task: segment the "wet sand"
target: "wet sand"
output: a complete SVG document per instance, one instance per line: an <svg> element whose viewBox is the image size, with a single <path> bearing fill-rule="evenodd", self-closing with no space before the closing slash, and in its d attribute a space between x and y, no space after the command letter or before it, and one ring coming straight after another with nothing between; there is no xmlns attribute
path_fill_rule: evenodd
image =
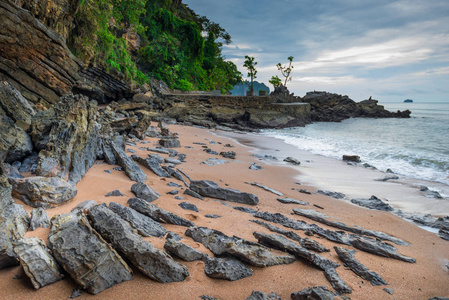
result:
<svg viewBox="0 0 449 300"><path fill-rule="evenodd" d="M355 257L371 270L380 274L389 285L385 286L373 286L342 266L336 269L339 275L353 291L350 299L426 299L437 296L449 296L449 243L430 233L390 213L364 209L340 200L316 194L306 195L292 189L303 188L313 191L321 187L312 186L303 181L301 186L296 185L301 178L300 168L293 168L260 160L250 155L255 150L226 137L217 135L204 129L174 125L170 129L178 134L182 147L176 150L187 155L186 162L178 167L195 180L205 179L214 181L222 187L226 186L258 195L260 202L254 209L274 213L278 212L294 219L317 224L325 228L331 228L299 216L292 215L292 209L297 207L317 210L346 224L384 232L409 242L412 246L397 246L399 253L415 258L417 262L412 264L357 251ZM148 279L134 268L134 279L114 286L95 296L84 293L78 299L197 299L202 295L207 295L220 299L246 299L254 289L267 293L275 292L283 299L290 299L290 294L305 288L318 285L330 286L321 271L301 261L292 264L263 268L250 267L255 271L252 276L233 282L209 278L204 274L204 262L182 262L189 269L190 275L184 282L161 284ZM172 212L192 221L197 225L219 230L230 236L234 235L253 241L257 240L251 235L255 231L270 233L267 229L249 221L253 216L234 209L208 197L204 201L182 194L183 189L166 186L170 182L183 183L171 178L160 178L148 170L144 169L148 177L146 183L163 195L153 203L164 209ZM46 210L50 217L70 210L81 202L92 199L102 203L116 202L126 205L127 200L135 195L129 190L133 182L121 171L114 171L112 166L98 161L77 186L79 194L72 201L56 208ZM0 299L67 299L76 285L70 278L35 291L19 266L0 270ZM224 158L205 153L199 142L218 152L231 150L237 153L236 158L223 165L209 166L201 163L209 158ZM275 199L279 196L244 182L257 182L282 192L284 196L309 202L309 206L282 204ZM310 237L333 250L322 255L342 264L334 250L335 243L314 236ZM146 138L152 144L138 144L133 148L137 155L144 157L152 152L138 149L142 147L154 147L158 139ZM204 246L187 237L182 241L203 252L212 255ZM195 204L201 212L194 212L183 209L177 205L183 201ZM29 233L25 236L38 236L46 240L50 229L39 229ZM165 228L184 237L185 227L164 224ZM145 238L159 248L163 248L164 238ZM184 200L177 200L165 193L177 188ZM104 197L106 193L118 189L123 193L124 197ZM262 170L249 170L251 162L263 166ZM216 214L222 217L215 219L205 218L205 214ZM393 288L393 295L386 293L383 288ZM304 231L294 231L304 238ZM325 209L317 209L313 204L319 205ZM223 147L229 143L233 148ZM13 279L18 274L22 279ZM209 144L211 139L217 144ZM111 170L111 175L104 170Z"/></svg>

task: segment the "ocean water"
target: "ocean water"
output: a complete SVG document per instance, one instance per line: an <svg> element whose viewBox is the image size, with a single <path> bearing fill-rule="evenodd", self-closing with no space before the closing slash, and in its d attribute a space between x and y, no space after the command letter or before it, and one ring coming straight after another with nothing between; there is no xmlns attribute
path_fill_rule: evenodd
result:
<svg viewBox="0 0 449 300"><path fill-rule="evenodd" d="M410 109L412 113L410 119L383 119L351 118L338 123L319 122L302 127L289 128L278 130L264 130L261 134L281 139L287 143L300 149L316 154L339 159L344 155L359 155L363 163L367 163L383 171L390 169L395 173L409 177L442 183L449 186L449 103L379 103L391 111Z"/></svg>

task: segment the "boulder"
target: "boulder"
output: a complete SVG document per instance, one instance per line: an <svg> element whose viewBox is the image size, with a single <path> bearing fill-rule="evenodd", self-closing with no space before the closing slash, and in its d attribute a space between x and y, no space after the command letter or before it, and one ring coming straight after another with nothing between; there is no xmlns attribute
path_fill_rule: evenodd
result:
<svg viewBox="0 0 449 300"><path fill-rule="evenodd" d="M356 155L343 155L342 158L343 161L347 161L351 162L360 163L361 161L360 156Z"/></svg>
<svg viewBox="0 0 449 300"><path fill-rule="evenodd" d="M44 228L48 228L50 225L50 221L47 214L43 208L39 207L40 208L34 208L31 213L30 230L32 231L40 227Z"/></svg>
<svg viewBox="0 0 449 300"><path fill-rule="evenodd" d="M42 240L36 237L32 237L19 240L14 243L14 250L17 255L26 275L29 277L34 288L38 289L58 281L64 278L62 271L55 259L50 254L47 247Z"/></svg>
<svg viewBox="0 0 449 300"><path fill-rule="evenodd" d="M71 213L64 214L52 219L52 229L47 242L49 247L57 261L81 288L92 294L97 294L104 290L117 284L132 279L132 271L125 262L118 254L91 226L85 216L76 211Z"/></svg>
<svg viewBox="0 0 449 300"><path fill-rule="evenodd" d="M212 278L219 279L223 279L231 281L236 281L248 277L252 275L253 271L238 260L233 258L210 258L209 256L205 256L204 260L205 262L205 271L206 275Z"/></svg>
<svg viewBox="0 0 449 300"><path fill-rule="evenodd" d="M166 235L166 229L160 224L149 217L145 215L140 213L133 209L114 202L109 203L109 208L123 219L127 221L143 236L147 237L151 236L160 237Z"/></svg>
<svg viewBox="0 0 449 300"><path fill-rule="evenodd" d="M146 181L147 177L146 175L140 167L121 149L120 148L116 143L112 142L110 145L113 151L117 161L118 165L120 165L131 180L138 182L142 182Z"/></svg>
<svg viewBox="0 0 449 300"><path fill-rule="evenodd" d="M25 203L33 207L38 207L49 208L57 206L74 198L77 193L76 187L58 177L48 177L34 176L36 177L18 178L10 178L8 179L12 187L12 191L14 196L20 199Z"/></svg>
<svg viewBox="0 0 449 300"><path fill-rule="evenodd" d="M159 140L159 143L162 147L167 148L177 148L181 147L179 140L175 138L163 138Z"/></svg>
<svg viewBox="0 0 449 300"><path fill-rule="evenodd" d="M375 196L373 195L368 199L363 199L361 198L349 200L353 203L366 208L384 211L393 211L393 208L388 204L384 202Z"/></svg>
<svg viewBox="0 0 449 300"><path fill-rule="evenodd" d="M129 223L122 219L112 211L107 208L105 204L101 204L88 209L88 215L93 223L93 227L121 253L136 266L139 270L152 279L162 283L177 282L182 281L189 276L189 272L185 266L175 261L165 252L154 247L150 242L143 240L141 236L135 233Z"/></svg>
<svg viewBox="0 0 449 300"><path fill-rule="evenodd" d="M284 161L294 165L300 165L301 162L297 159L292 157L288 157L283 160Z"/></svg>
<svg viewBox="0 0 449 300"><path fill-rule="evenodd" d="M257 196L252 194L239 191L239 190L227 188L220 188L215 182L207 180L203 180L199 181L192 181L190 184L190 189L195 192L201 195L201 196L215 198L223 200L228 201L246 204L253 205L257 205L259 201Z"/></svg>
<svg viewBox="0 0 449 300"><path fill-rule="evenodd" d="M152 202L158 199L161 195L155 190L146 184L142 182L137 182L139 183L134 184L131 186L131 190L136 196L136 197L144 200L150 202Z"/></svg>
<svg viewBox="0 0 449 300"><path fill-rule="evenodd" d="M174 239L167 239L164 245L164 249L169 253L178 257L185 261L189 261L187 262L201 260L203 257L203 253L195 249L188 245L183 243L178 240Z"/></svg>

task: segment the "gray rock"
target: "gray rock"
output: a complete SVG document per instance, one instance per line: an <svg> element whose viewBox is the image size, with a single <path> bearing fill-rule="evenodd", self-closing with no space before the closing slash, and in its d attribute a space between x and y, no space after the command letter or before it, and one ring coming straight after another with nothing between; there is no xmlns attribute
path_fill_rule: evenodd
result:
<svg viewBox="0 0 449 300"><path fill-rule="evenodd" d="M268 296L266 293L258 291L253 291L250 296L244 299L247 300L281 300L281 299L277 294L273 293L270 293Z"/></svg>
<svg viewBox="0 0 449 300"><path fill-rule="evenodd" d="M110 197L114 196L115 197L120 196L124 196L119 190L116 190L112 191L106 194L105 197Z"/></svg>
<svg viewBox="0 0 449 300"><path fill-rule="evenodd" d="M118 254L90 225L87 219L79 214L73 212L68 214L60 215L52 220L52 231L49 236L48 245L58 263L62 266L75 282L88 292L92 294L97 294L104 290L117 284L132 279L132 271Z"/></svg>
<svg viewBox="0 0 449 300"><path fill-rule="evenodd" d="M256 154L252 154L250 155L258 158L262 160L278 160L277 157L270 155L264 155Z"/></svg>
<svg viewBox="0 0 449 300"><path fill-rule="evenodd" d="M170 212L164 210L158 207L157 206L139 198L132 198L128 200L128 205L132 208L141 213L149 217L158 222L166 223L188 227L195 226L192 222L174 214Z"/></svg>
<svg viewBox="0 0 449 300"><path fill-rule="evenodd" d="M145 167L150 170L158 176L161 177L170 177L170 175L160 166L160 162L158 158L150 157L145 159L140 157L136 155L132 155L132 159Z"/></svg>
<svg viewBox="0 0 449 300"><path fill-rule="evenodd" d="M87 200L80 203L75 207L72 210L72 212L79 211L83 211L88 209L98 204L96 200Z"/></svg>
<svg viewBox="0 0 449 300"><path fill-rule="evenodd" d="M284 161L290 163L294 165L300 165L301 162L297 159L292 157L288 157L283 160Z"/></svg>
<svg viewBox="0 0 449 300"><path fill-rule="evenodd" d="M220 152L220 155L226 158L233 159L235 159L236 153L233 151L229 151L225 152Z"/></svg>
<svg viewBox="0 0 449 300"><path fill-rule="evenodd" d="M252 163L250 167L249 168L249 169L254 170L259 170L263 169L262 167L254 163Z"/></svg>
<svg viewBox="0 0 449 300"><path fill-rule="evenodd" d="M393 211L393 208L388 204L384 202L375 196L373 195L368 199L360 199L362 198L354 199L349 200L353 203L366 208L384 211Z"/></svg>
<svg viewBox="0 0 449 300"><path fill-rule="evenodd" d="M172 239L178 241L182 240L182 237L175 233L171 231L170 230L167 234L166 239L169 240L167 239Z"/></svg>
<svg viewBox="0 0 449 300"><path fill-rule="evenodd" d="M44 228L48 228L50 225L50 221L47 214L43 208L34 208L31 213L30 230L33 231L38 228L40 227Z"/></svg>
<svg viewBox="0 0 449 300"><path fill-rule="evenodd" d="M309 205L309 203L307 202L302 201L286 197L287 198L277 198L278 201L285 204L294 204L305 205Z"/></svg>
<svg viewBox="0 0 449 300"><path fill-rule="evenodd" d="M233 206L234 209L239 211L251 214L255 215L253 214L257 213L257 211L251 208L238 206ZM224 202L221 203L224 204Z"/></svg>
<svg viewBox="0 0 449 300"><path fill-rule="evenodd" d="M350 287L341 279L337 273L335 268L329 268L324 271L324 274L326 278L331 284L334 289L339 293L352 293L352 291Z"/></svg>
<svg viewBox="0 0 449 300"><path fill-rule="evenodd" d="M207 148L203 150L205 152L212 155L218 155L218 152L213 150L209 148Z"/></svg>
<svg viewBox="0 0 449 300"><path fill-rule="evenodd" d="M210 158L205 161L204 161L200 164L204 164L209 166L224 165L230 162L229 160L216 158Z"/></svg>
<svg viewBox="0 0 449 300"><path fill-rule="evenodd" d="M183 163L179 160L174 158L168 157L164 159L164 161L165 163L177 165Z"/></svg>
<svg viewBox="0 0 449 300"><path fill-rule="evenodd" d="M205 217L208 218L221 218L221 216L213 214L206 214Z"/></svg>
<svg viewBox="0 0 449 300"><path fill-rule="evenodd" d="M162 154L170 154L170 151L168 149L154 148L149 147L148 146L147 151L149 151Z"/></svg>
<svg viewBox="0 0 449 300"><path fill-rule="evenodd" d="M233 258L210 258L209 256L205 256L205 271L206 275L212 278L219 279L223 279L231 281L236 281L248 277L252 275L252 270L239 261Z"/></svg>
<svg viewBox="0 0 449 300"><path fill-rule="evenodd" d="M168 173L170 177L174 177L174 178L179 180L183 182L186 187L190 187L189 186L181 173L168 166L162 166L163 169Z"/></svg>
<svg viewBox="0 0 449 300"><path fill-rule="evenodd" d="M13 189L13 195L22 200L28 205L35 207L51 208L73 199L77 193L76 187L58 177L45 177L35 176L37 177L17 178L10 178L8 179Z"/></svg>
<svg viewBox="0 0 449 300"><path fill-rule="evenodd" d="M279 196L283 196L283 194L282 193L278 191L268 187L264 185L262 185L258 183L252 183L246 182L251 185L256 186L272 193Z"/></svg>
<svg viewBox="0 0 449 300"><path fill-rule="evenodd" d="M309 288L308 288L291 294L291 299L294 300L331 300L335 299L335 294L329 290L326 286L317 286Z"/></svg>
<svg viewBox="0 0 449 300"><path fill-rule="evenodd" d="M305 189L299 189L298 191L301 193L312 195L312 192L309 191Z"/></svg>
<svg viewBox="0 0 449 300"><path fill-rule="evenodd" d="M391 288L384 288L383 290L388 293L388 294L393 295L393 289Z"/></svg>
<svg viewBox="0 0 449 300"><path fill-rule="evenodd" d="M168 186L173 187L182 187L182 186L174 182L170 182L166 185Z"/></svg>
<svg viewBox="0 0 449 300"><path fill-rule="evenodd" d="M342 193L329 191L323 190L318 190L316 191L319 195L320 194L332 197L336 199L343 199L347 196L346 195Z"/></svg>
<svg viewBox="0 0 449 300"><path fill-rule="evenodd" d="M63 279L64 276L61 269L54 258L50 254L43 241L36 237L32 237L19 240L14 243L14 250L17 255L25 273L30 279L34 288L38 289Z"/></svg>
<svg viewBox="0 0 449 300"><path fill-rule="evenodd" d="M172 195L176 195L180 192L177 190L173 190L166 193L167 194Z"/></svg>
<svg viewBox="0 0 449 300"><path fill-rule="evenodd" d="M177 205L184 209L189 210L196 212L199 212L198 208L193 204L186 202L182 202Z"/></svg>
<svg viewBox="0 0 449 300"><path fill-rule="evenodd" d="M178 257L185 261L194 261L201 260L203 257L203 253L195 249L188 245L183 243L178 240L172 239L167 239L164 245L164 249L169 253Z"/></svg>
<svg viewBox="0 0 449 300"><path fill-rule="evenodd" d="M449 242L449 230L441 229L439 229L438 234L439 237L445 240L448 240Z"/></svg>
<svg viewBox="0 0 449 300"><path fill-rule="evenodd" d="M344 264L344 266L352 270L356 274L362 278L366 280L370 281L373 286L380 285L386 285L387 283L375 272L371 271L358 261L353 255L357 252L354 250L349 250L341 247L333 246L338 255Z"/></svg>
<svg viewBox="0 0 449 300"><path fill-rule="evenodd" d="M137 182L144 182L147 178L146 174L143 171L127 154L114 143L110 144L116 158L118 165L122 167L130 179Z"/></svg>
<svg viewBox="0 0 449 300"><path fill-rule="evenodd" d="M131 186L131 190L136 196L137 197L146 201L151 202L157 200L161 195L156 191L152 188L150 187L146 184L142 182L137 182L139 183L134 184Z"/></svg>
<svg viewBox="0 0 449 300"><path fill-rule="evenodd" d="M195 192L190 189L186 189L184 192L184 194L188 195L201 200L205 200L204 199L202 196Z"/></svg>
<svg viewBox="0 0 449 300"><path fill-rule="evenodd" d="M18 168L12 165L5 163L4 166L4 170L6 174L7 177L12 178L24 178L24 176L19 172Z"/></svg>
<svg viewBox="0 0 449 300"><path fill-rule="evenodd" d="M88 214L93 223L93 227L120 252L136 266L139 270L152 279L162 283L175 282L183 281L189 274L187 268L181 264L173 260L168 254L161 250L157 249L149 242L143 240L141 236L135 233L129 223L122 219L116 214L107 208L105 204L100 204L89 209Z"/></svg>
<svg viewBox="0 0 449 300"><path fill-rule="evenodd" d="M206 228L207 227L198 227L194 226L187 229L185 234L196 241L201 243L213 253L218 256L226 254L233 256L251 265L259 267L264 267L283 264L288 264L294 262L296 259L292 256L279 256L273 253L267 248L259 244L255 243L235 237L230 237L219 231Z"/></svg>
<svg viewBox="0 0 449 300"><path fill-rule="evenodd" d="M257 205L259 201L257 196L255 195L228 188L220 188L215 182L206 180L202 180L200 181L192 181L190 185L190 189L205 197L217 198L222 200L240 203L252 205Z"/></svg>
<svg viewBox="0 0 449 300"><path fill-rule="evenodd" d="M114 202L109 203L109 209L110 209L117 214L123 219L127 221L143 236L147 237L151 236L160 237L166 235L166 229L160 224L149 217L142 214L133 209Z"/></svg>
<svg viewBox="0 0 449 300"><path fill-rule="evenodd" d="M351 162L360 163L361 161L359 156L357 155L343 155L342 158L343 161L347 161Z"/></svg>
<svg viewBox="0 0 449 300"><path fill-rule="evenodd" d="M386 176L382 178L376 179L374 180L376 181L387 182L385 181L392 180L398 180L399 178L399 177L395 175L390 175L392 176Z"/></svg>
<svg viewBox="0 0 449 300"><path fill-rule="evenodd" d="M163 138L159 140L159 144L165 148L177 148L181 147L179 140L175 138Z"/></svg>
<svg viewBox="0 0 449 300"><path fill-rule="evenodd" d="M38 158L38 153L34 152L32 153L24 159L19 169L20 172L29 172L33 174L35 174L36 168L37 168Z"/></svg>

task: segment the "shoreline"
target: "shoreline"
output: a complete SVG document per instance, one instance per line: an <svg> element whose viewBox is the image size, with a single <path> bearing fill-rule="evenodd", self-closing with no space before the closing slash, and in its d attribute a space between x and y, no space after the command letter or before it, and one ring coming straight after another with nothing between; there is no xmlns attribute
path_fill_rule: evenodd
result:
<svg viewBox="0 0 449 300"><path fill-rule="evenodd" d="M354 290L349 296L353 299L366 299L366 294L375 299L423 299L438 296L448 296L449 251L448 242L390 213L364 209L346 202L318 194L307 195L292 189L300 187L296 184L301 168L292 168L262 161L251 155L254 149L205 129L170 124L171 131L179 134L181 147L176 150L187 155L186 162L177 166L194 180L211 180L223 187L229 187L257 195L260 201L255 207L207 198L201 200L182 194L182 187L178 195L185 199L181 201L166 193L175 189L166 185L172 181L181 183L172 178L161 178L143 168L149 179L145 181L162 195L154 204L189 220L197 225L219 230L230 236L234 235L254 242L253 232L271 233L270 231L250 221L254 216L234 209L230 205L243 206L261 211L280 213L292 219L315 223L309 219L292 214L292 208L314 209L346 224L384 232L407 241L412 246L397 246L399 253L414 258L418 261L414 264L378 256L357 250L356 258L367 267L381 275L389 285L373 286L341 265L337 270L338 274ZM256 290L268 293L276 292L282 299L290 299L290 294L306 288L319 285L331 287L321 271L302 261L298 261L291 264L263 268L253 267L253 276L232 282L208 278L204 273L204 262L185 262L175 258L189 269L190 275L184 282L161 284L148 279L134 268L134 279L114 286L95 296L84 293L78 299L122 299L128 297L162 299L197 299L202 295L208 295L218 299L244 299ZM69 211L83 201L93 199L101 203L117 202L126 205L128 198L134 197L129 188L134 183L121 171L112 170L115 166L98 161L78 184L78 195L71 201L61 206L46 211L50 216ZM65 279L36 291L30 285L20 266L0 270L0 287L2 299L32 299L68 298L75 286L71 279ZM203 145L217 151L236 151L236 158L222 165L209 166L201 163L210 158L225 159L221 156L211 155L203 151ZM308 207L277 202L278 196L246 182L256 182L282 192L284 196L309 202ZM183 237L182 241L200 251L213 256L207 248L185 236L186 227L164 224L165 228ZM337 244L313 235L311 239L318 241L331 250L320 255L342 264L332 247ZM137 146L126 146L142 158L151 153L140 148L153 146L158 139L146 138L147 145L137 142ZM38 236L45 239L50 229L40 229L28 232L25 236ZM180 208L178 204L183 201L197 205L199 212L194 212ZM165 238L143 238L152 242L155 247L162 249ZM124 197L105 197L106 193L118 189L123 193ZM249 166L254 162L262 166L263 170L250 170ZM206 218L205 214L216 214L222 217L217 219ZM393 296L385 292L383 288L393 288ZM304 238L304 231L294 230ZM16 275L21 275L22 279L12 279ZM223 146L228 143L233 144L232 148ZM304 188L315 189L303 183ZM328 229L336 229L316 223ZM318 210L314 205L322 207Z"/></svg>

